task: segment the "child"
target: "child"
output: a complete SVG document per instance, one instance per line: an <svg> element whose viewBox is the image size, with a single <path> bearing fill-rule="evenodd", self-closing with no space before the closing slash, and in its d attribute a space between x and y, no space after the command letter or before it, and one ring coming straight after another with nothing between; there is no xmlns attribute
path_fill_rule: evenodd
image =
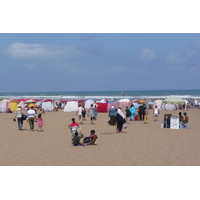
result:
<svg viewBox="0 0 200 200"><path fill-rule="evenodd" d="M44 124L42 117L42 116L41 112L38 116L37 121L38 119L38 132L41 131L42 133L42 127Z"/></svg>
<svg viewBox="0 0 200 200"><path fill-rule="evenodd" d="M147 124L148 122L148 110L145 111L144 123Z"/></svg>

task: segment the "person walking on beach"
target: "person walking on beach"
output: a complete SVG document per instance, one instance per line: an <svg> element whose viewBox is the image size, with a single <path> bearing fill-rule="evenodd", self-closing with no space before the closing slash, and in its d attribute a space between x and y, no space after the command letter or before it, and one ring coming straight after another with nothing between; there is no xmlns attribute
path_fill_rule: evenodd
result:
<svg viewBox="0 0 200 200"><path fill-rule="evenodd" d="M138 111L139 115L140 121L144 121L145 113L146 108L144 107L146 106L142 105L139 107L139 113Z"/></svg>
<svg viewBox="0 0 200 200"><path fill-rule="evenodd" d="M136 110L134 106L135 105L131 105L130 109L131 117L130 116L131 121L135 120Z"/></svg>
<svg viewBox="0 0 200 200"><path fill-rule="evenodd" d="M157 121L158 119L159 110L156 105L155 108L153 110L154 121Z"/></svg>
<svg viewBox="0 0 200 200"><path fill-rule="evenodd" d="M111 105L111 110L110 108L109 114L110 120L108 122L109 124L114 126L115 124L115 120L116 122L115 118L116 114L116 110L113 105L112 107Z"/></svg>
<svg viewBox="0 0 200 200"><path fill-rule="evenodd" d="M29 122L30 129L31 133L34 129L34 122L36 114L33 106L28 110L27 115L27 122Z"/></svg>
<svg viewBox="0 0 200 200"><path fill-rule="evenodd" d="M15 113L15 117L14 119L15 121L17 117L18 130L22 130L23 123L22 115L22 113L23 115L21 105L18 105L18 107Z"/></svg>
<svg viewBox="0 0 200 200"><path fill-rule="evenodd" d="M97 106L96 104L94 108L94 113L95 117L94 117L96 121L97 119L98 111Z"/></svg>
<svg viewBox="0 0 200 200"><path fill-rule="evenodd" d="M78 113L79 119L79 124L82 124L83 117L82 114L83 109L84 110L82 106L79 104L78 111L76 112L76 116Z"/></svg>
<svg viewBox="0 0 200 200"><path fill-rule="evenodd" d="M85 120L86 112L85 108L83 106L82 109L83 107L82 114L83 120Z"/></svg>
<svg viewBox="0 0 200 200"><path fill-rule="evenodd" d="M123 112L122 113L121 108L119 108L116 115L117 129L117 133L122 133L123 124L125 123L125 116Z"/></svg>
<svg viewBox="0 0 200 200"><path fill-rule="evenodd" d="M42 113L38 114L38 119L37 117L38 125L38 132L41 131L42 133L42 127L44 124L43 117L42 119L42 114L40 114Z"/></svg>
<svg viewBox="0 0 200 200"><path fill-rule="evenodd" d="M92 124L94 124L93 121L95 118L93 105L92 103L91 106L88 111L88 116L90 117L91 123Z"/></svg>

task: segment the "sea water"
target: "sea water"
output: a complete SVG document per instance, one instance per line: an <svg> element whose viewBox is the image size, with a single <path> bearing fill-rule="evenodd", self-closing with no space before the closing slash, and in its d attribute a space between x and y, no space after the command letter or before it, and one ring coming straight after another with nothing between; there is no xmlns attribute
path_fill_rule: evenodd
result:
<svg viewBox="0 0 200 200"><path fill-rule="evenodd" d="M119 99L123 98L132 99L159 98L167 98L173 96L175 96L186 99L193 98L199 99L200 97L200 90L129 90L127 91L66 91L38 92L6 92L0 93L0 99L29 99L27 98L34 99L42 99L63 100L70 100L91 99L96 100L99 99Z"/></svg>

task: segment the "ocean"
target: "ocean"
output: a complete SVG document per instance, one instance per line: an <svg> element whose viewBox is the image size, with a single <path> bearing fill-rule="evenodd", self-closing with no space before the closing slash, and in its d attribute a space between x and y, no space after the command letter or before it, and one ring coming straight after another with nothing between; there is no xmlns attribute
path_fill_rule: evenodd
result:
<svg viewBox="0 0 200 200"><path fill-rule="evenodd" d="M70 100L91 99L95 100L102 99L119 99L123 98L134 99L157 98L167 98L173 96L177 96L186 99L192 98L196 99L200 99L200 89L198 90L135 90L131 91L131 90L127 91L68 91L62 91L53 92L55 91L49 92L0 92L0 99L29 99L27 98L34 99L43 99L62 100ZM122 92L125 94L123 95L122 96Z"/></svg>

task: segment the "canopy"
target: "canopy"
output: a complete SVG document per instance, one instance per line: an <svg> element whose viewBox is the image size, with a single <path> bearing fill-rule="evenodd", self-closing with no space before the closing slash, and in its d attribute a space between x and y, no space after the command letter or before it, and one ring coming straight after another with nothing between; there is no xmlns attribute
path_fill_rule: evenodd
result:
<svg viewBox="0 0 200 200"><path fill-rule="evenodd" d="M182 99L178 97L172 97L168 98L162 101L165 103L169 103L180 104L185 104L185 101Z"/></svg>

